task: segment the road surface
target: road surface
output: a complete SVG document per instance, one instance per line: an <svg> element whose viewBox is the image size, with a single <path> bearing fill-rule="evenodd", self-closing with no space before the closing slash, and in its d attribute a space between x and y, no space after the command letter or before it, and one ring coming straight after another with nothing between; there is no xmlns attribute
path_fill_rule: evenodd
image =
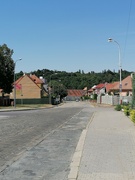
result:
<svg viewBox="0 0 135 180"><path fill-rule="evenodd" d="M27 111L1 112L0 115L0 180L61 180L67 180L68 175L70 170L70 164L81 133L86 127L92 115L94 110L89 103L85 102L68 102L61 106L56 106L55 108L36 110Z"/></svg>

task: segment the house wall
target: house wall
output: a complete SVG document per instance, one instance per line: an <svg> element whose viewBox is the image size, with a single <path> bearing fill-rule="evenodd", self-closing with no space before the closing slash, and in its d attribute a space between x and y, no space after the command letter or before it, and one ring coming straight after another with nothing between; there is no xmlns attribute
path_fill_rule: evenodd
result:
<svg viewBox="0 0 135 180"><path fill-rule="evenodd" d="M41 90L28 76L24 76L18 84L22 85L21 86L21 89L16 89L16 99L26 99L30 98L28 99L33 98L41 98ZM13 88L13 92L12 92L10 97L11 99L14 98L14 90Z"/></svg>

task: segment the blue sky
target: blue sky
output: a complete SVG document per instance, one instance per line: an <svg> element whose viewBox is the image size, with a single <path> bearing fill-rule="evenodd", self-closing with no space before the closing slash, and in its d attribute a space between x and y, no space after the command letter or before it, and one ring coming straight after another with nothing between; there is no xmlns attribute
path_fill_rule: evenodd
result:
<svg viewBox="0 0 135 180"><path fill-rule="evenodd" d="M101 72L106 69L118 71L119 67L118 47L116 43L107 43L108 38L112 38L119 43L121 50L121 55L122 69L129 71L135 71L135 10L135 0L68 0L0 0L0 45L6 43L8 47L14 50L13 60L15 61L20 58L23 60L16 63L16 72L22 71L27 73L31 71L45 69L62 71L75 72L82 69L85 73L93 71L97 72Z"/></svg>

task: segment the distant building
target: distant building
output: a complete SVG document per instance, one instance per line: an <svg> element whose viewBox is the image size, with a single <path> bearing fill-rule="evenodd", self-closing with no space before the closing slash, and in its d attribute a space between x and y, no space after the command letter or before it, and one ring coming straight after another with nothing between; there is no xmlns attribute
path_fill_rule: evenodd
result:
<svg viewBox="0 0 135 180"><path fill-rule="evenodd" d="M70 89L67 90L68 94L66 97L66 100L70 101L81 100L81 98L85 95L86 91L84 90Z"/></svg>

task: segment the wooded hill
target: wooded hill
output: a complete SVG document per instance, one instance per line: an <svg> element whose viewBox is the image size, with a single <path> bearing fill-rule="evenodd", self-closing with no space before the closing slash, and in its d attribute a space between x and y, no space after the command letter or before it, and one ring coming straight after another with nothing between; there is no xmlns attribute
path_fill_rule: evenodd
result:
<svg viewBox="0 0 135 180"><path fill-rule="evenodd" d="M80 70L76 72L75 72L56 71L45 69L41 69L43 70L32 71L28 74L34 74L38 77L43 76L41 77L45 78L47 83L48 83L51 81L57 81L64 85L67 89L82 89L86 86L89 90L92 86L102 83L106 83L104 82L110 83L115 82L120 80L120 76L119 72L113 72L110 70L105 70L101 72L98 73L93 71L87 73L83 73L85 72ZM133 72L129 72L125 70L122 70L122 79L123 79L129 75ZM23 72L21 72L16 74L17 78L18 78L23 75Z"/></svg>

